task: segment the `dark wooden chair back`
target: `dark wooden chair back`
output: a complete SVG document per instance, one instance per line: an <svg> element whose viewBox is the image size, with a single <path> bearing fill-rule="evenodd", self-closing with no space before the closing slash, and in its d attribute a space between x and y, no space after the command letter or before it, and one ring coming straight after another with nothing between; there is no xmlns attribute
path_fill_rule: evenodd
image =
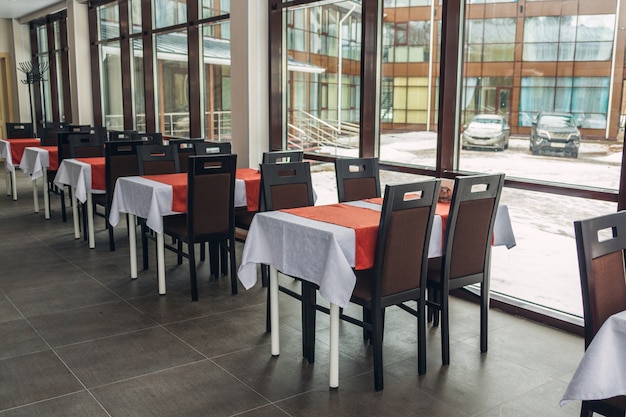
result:
<svg viewBox="0 0 626 417"><path fill-rule="evenodd" d="M89 125L78 125L66 124L62 124L62 125L65 129L65 131L70 132L76 132L74 133L83 132L81 133L89 132L93 128Z"/></svg>
<svg viewBox="0 0 626 417"><path fill-rule="evenodd" d="M189 156L188 186L188 234L192 237L192 241L201 240L219 240L220 233L226 239L234 228L234 198L236 163L237 159L236 155L230 154L226 155L206 156Z"/></svg>
<svg viewBox="0 0 626 417"><path fill-rule="evenodd" d="M335 159L335 166L338 196L339 202L354 201L369 198L381 197L380 187L378 158L355 158L353 159Z"/></svg>
<svg viewBox="0 0 626 417"><path fill-rule="evenodd" d="M626 245L626 210L581 221L574 222L583 305L585 344L585 351L602 325L611 315L626 310L626 284L624 276L625 266L624 260ZM606 416L623 416L626 410L626 396L619 396L604 400L582 401L581 416L591 417L594 412Z"/></svg>
<svg viewBox="0 0 626 417"><path fill-rule="evenodd" d="M104 148L104 144L101 140L101 137L96 134L86 133L88 134L72 134L68 136L70 158L79 158L100 157L105 156Z"/></svg>
<svg viewBox="0 0 626 417"><path fill-rule="evenodd" d="M34 138L35 136L34 128L32 123L17 123L7 122L6 127L7 139Z"/></svg>
<svg viewBox="0 0 626 417"><path fill-rule="evenodd" d="M289 163L269 163L260 165L262 192L264 196L264 210L268 211L309 206L314 205L314 199L309 162L291 162Z"/></svg>
<svg viewBox="0 0 626 417"><path fill-rule="evenodd" d="M272 151L270 152L263 152L263 158L262 163L267 164L275 163L298 162L302 162L304 158L304 155L302 151Z"/></svg>
<svg viewBox="0 0 626 417"><path fill-rule="evenodd" d="M428 262L428 250L433 221L437 204L440 180L430 180L416 183L386 186L377 240L375 260L375 281L373 297L382 297L399 296L407 300L406 291L419 291L421 300L423 298Z"/></svg>
<svg viewBox="0 0 626 417"><path fill-rule="evenodd" d="M138 150L137 154L139 170L140 175L146 175L163 174L176 173L180 172L178 155L176 146L166 145L144 145L137 148Z"/></svg>
<svg viewBox="0 0 626 417"><path fill-rule="evenodd" d="M63 132L68 132L64 127L43 127L40 131L41 133L40 138L42 146L58 146L59 142L59 134Z"/></svg>

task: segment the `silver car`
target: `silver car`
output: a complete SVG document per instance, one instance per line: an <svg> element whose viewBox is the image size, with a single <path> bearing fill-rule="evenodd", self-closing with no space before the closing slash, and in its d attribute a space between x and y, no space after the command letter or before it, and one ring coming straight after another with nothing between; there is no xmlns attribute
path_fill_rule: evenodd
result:
<svg viewBox="0 0 626 417"><path fill-rule="evenodd" d="M501 150L507 149L509 145L510 128L507 122L502 116L490 114L482 114L474 117L462 133L462 148L465 149L475 148Z"/></svg>

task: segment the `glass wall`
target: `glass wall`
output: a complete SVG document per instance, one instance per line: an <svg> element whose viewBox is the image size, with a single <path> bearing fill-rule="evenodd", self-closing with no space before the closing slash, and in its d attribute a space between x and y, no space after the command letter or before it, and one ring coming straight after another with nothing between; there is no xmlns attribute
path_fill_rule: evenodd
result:
<svg viewBox="0 0 626 417"><path fill-rule="evenodd" d="M167 136L188 137L204 137L214 140L230 140L230 35L229 16L230 2L226 0L203 0L197 2L199 21L188 27L189 15L195 14L187 8L187 1L169 0L131 0L127 2L112 1L91 7L96 12L91 15L98 25L96 45L100 59L101 103L102 123L111 129L134 129L140 131L158 131ZM201 109L190 109L190 96L200 91ZM131 75L130 80L122 80L121 75L126 70L123 66L125 62L131 62L128 71ZM119 31L128 23L128 40ZM128 13L119 13L119 8L122 4L128 7ZM197 60L203 64L189 66L189 62ZM191 84L200 86L199 90L190 91ZM144 15L147 10L151 10L151 19L147 19ZM129 82L131 88L124 89L123 82ZM189 44L200 46L189 51ZM132 105L131 112L123 107ZM129 42L128 49L123 42ZM127 49L130 56L126 59Z"/></svg>
<svg viewBox="0 0 626 417"><path fill-rule="evenodd" d="M437 67L439 58L441 21L436 17L435 6L429 1L384 1L382 44L381 58L382 64L382 78L380 102L380 119L381 125L380 146L377 151L381 161L424 166L435 166L436 140L438 77ZM409 7L408 11L399 7Z"/></svg>
<svg viewBox="0 0 626 417"><path fill-rule="evenodd" d="M287 43L285 63L287 67L285 83L287 116L287 129L286 148L299 149L325 154L358 154L359 132L361 32L361 4L357 1L337 1L286 8L284 18Z"/></svg>

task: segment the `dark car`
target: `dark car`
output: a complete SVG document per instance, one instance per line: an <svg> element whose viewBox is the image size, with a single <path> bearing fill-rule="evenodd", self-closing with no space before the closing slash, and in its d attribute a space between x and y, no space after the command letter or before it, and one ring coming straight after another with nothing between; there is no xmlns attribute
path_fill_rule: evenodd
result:
<svg viewBox="0 0 626 417"><path fill-rule="evenodd" d="M506 121L502 116L490 114L482 114L474 117L462 133L462 148L465 149L473 148L486 149L503 150L508 148L509 144L510 127Z"/></svg>
<svg viewBox="0 0 626 417"><path fill-rule="evenodd" d="M533 122L531 128L529 148L533 155L546 151L554 151L561 152L574 158L578 158L578 152L580 145L580 132L574 117L568 113L539 113Z"/></svg>

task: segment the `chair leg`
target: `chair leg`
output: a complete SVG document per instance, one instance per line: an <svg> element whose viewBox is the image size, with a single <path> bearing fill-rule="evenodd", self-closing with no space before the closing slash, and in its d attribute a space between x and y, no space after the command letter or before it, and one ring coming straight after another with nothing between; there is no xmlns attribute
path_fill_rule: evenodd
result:
<svg viewBox="0 0 626 417"><path fill-rule="evenodd" d="M148 269L148 247L147 226L143 223L142 222L140 229L142 244L143 266L144 270Z"/></svg>
<svg viewBox="0 0 626 417"><path fill-rule="evenodd" d="M586 401L582 401L580 416L581 417L592 417L593 415L593 411L589 408L587 403Z"/></svg>
<svg viewBox="0 0 626 417"><path fill-rule="evenodd" d="M488 323L489 301L489 289L487 285L484 280L481 284L481 299L480 336L480 349L482 353L487 352L488 346Z"/></svg>
<svg viewBox="0 0 626 417"><path fill-rule="evenodd" d="M183 256L183 243L181 239L178 239L177 244L177 264L180 265L182 264ZM193 244L191 243L187 245L189 246L193 246Z"/></svg>
<svg viewBox="0 0 626 417"><path fill-rule="evenodd" d="M315 348L316 310L315 306L316 302L316 290L311 283L304 281L302 283L301 303L302 319L303 357L307 358L310 364L314 363L315 359Z"/></svg>
<svg viewBox="0 0 626 417"><path fill-rule="evenodd" d="M372 324L372 318L371 311L370 309L363 306L362 311L363 309L363 322L365 323ZM367 329L368 328L363 327L363 338L364 342L369 340L371 343L372 334L371 330Z"/></svg>
<svg viewBox="0 0 626 417"><path fill-rule="evenodd" d="M443 292L439 290L439 295L441 298L441 309L440 313L441 317L441 338L442 358L442 362L444 366L449 364L450 360L449 335L449 315L448 294L443 294Z"/></svg>
<svg viewBox="0 0 626 417"><path fill-rule="evenodd" d="M417 321L418 327L417 331L418 337L418 374L423 376L426 372L426 328L425 305L425 300L421 299L418 301L417 308L418 314Z"/></svg>
<svg viewBox="0 0 626 417"><path fill-rule="evenodd" d="M261 275L262 287L264 287L264 288L269 286L269 269L268 265L262 264L261 265Z"/></svg>
<svg viewBox="0 0 626 417"><path fill-rule="evenodd" d="M110 209L107 205L107 207L105 207L105 222L108 226L108 230L109 240L110 251L115 251L116 249L115 245L114 232L114 227L109 223L109 219ZM128 217L126 216L127 223L127 227L129 227L128 222Z"/></svg>
<svg viewBox="0 0 626 417"><path fill-rule="evenodd" d="M224 241L220 246L220 254L221 260L220 258L221 274L223 275L227 275L228 273L228 250L229 246L230 246L228 241Z"/></svg>
<svg viewBox="0 0 626 417"><path fill-rule="evenodd" d="M373 354L374 368L375 390L379 391L384 388L383 379L383 353L382 349L383 335L383 309L377 308L372 310L372 336Z"/></svg>
<svg viewBox="0 0 626 417"><path fill-rule="evenodd" d="M61 203L62 219L63 223L67 223L67 212L66 207L65 196L63 188L62 187L58 189L59 196L60 194Z"/></svg>
<svg viewBox="0 0 626 417"><path fill-rule="evenodd" d="M271 303L270 295L269 286L267 287L266 296L266 333L270 333L271 331L271 316L270 318L271 307L270 303ZM261 265L262 268L265 265Z"/></svg>
<svg viewBox="0 0 626 417"><path fill-rule="evenodd" d="M203 241L200 245L200 261L204 262L206 258L206 243L204 242Z"/></svg>
<svg viewBox="0 0 626 417"><path fill-rule="evenodd" d="M211 275L217 279L220 275L219 274L219 262L220 258L219 253L219 243L215 242L209 242L208 247L209 245L209 251L210 267Z"/></svg>
<svg viewBox="0 0 626 417"><path fill-rule="evenodd" d="M238 292L238 281L236 265L236 260L235 239L234 232L228 242L227 240L228 247L223 251L228 255L230 259L230 267L231 289L231 293L235 296ZM224 266L226 263L224 261Z"/></svg>
<svg viewBox="0 0 626 417"><path fill-rule="evenodd" d="M191 295L192 301L198 301L198 289L196 272L195 253L195 247L194 243L190 241L188 244L189 268L190 268L190 279Z"/></svg>

